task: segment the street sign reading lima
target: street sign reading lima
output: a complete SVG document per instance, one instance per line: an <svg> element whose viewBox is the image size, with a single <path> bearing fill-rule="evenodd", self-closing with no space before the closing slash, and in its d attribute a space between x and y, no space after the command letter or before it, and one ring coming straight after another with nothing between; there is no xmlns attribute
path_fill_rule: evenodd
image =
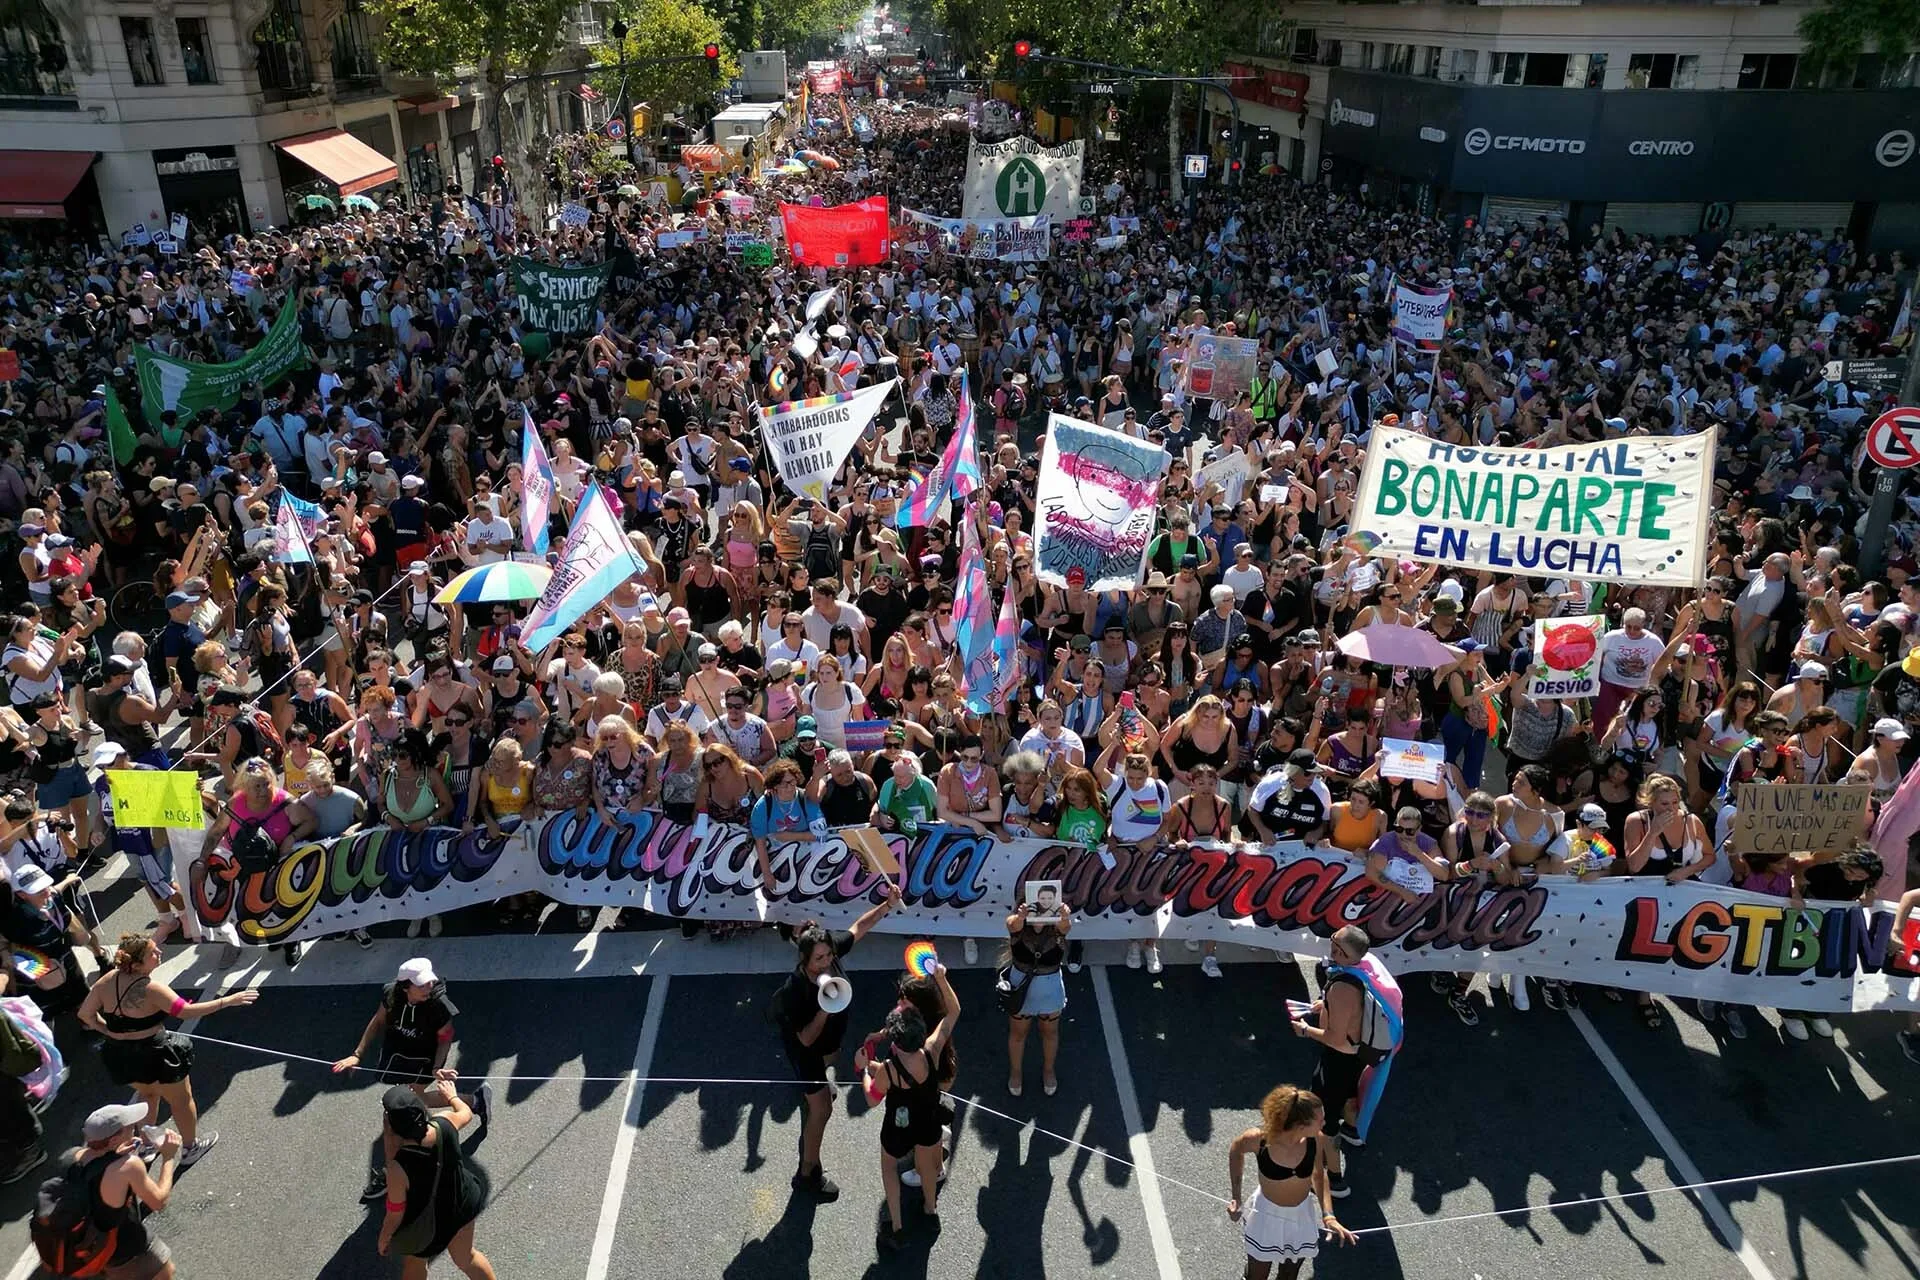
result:
<svg viewBox="0 0 1920 1280"><path fill-rule="evenodd" d="M1123 80L1075 82L1074 89L1076 93L1099 97L1129 97L1133 95L1136 87L1131 81Z"/></svg>

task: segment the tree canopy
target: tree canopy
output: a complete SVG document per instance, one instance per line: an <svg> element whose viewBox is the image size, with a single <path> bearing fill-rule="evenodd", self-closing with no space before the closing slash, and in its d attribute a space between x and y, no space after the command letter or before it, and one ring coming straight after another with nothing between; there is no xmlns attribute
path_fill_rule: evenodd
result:
<svg viewBox="0 0 1920 1280"><path fill-rule="evenodd" d="M629 103L647 102L662 110L705 102L726 82L739 74L739 60L717 18L692 0L638 0L622 7L620 15L629 28L624 44ZM594 49L594 61L604 68L593 75L593 85L611 99L620 89L622 48L612 42ZM721 46L720 75L713 75L699 55L708 42ZM695 61L660 61L690 57Z"/></svg>
<svg viewBox="0 0 1920 1280"><path fill-rule="evenodd" d="M1816 83L1818 75L1831 68L1845 68L1863 53L1874 52L1890 60L1902 58L1920 42L1920 0L1827 0L1801 17L1798 26L1806 45L1801 57L1802 66Z"/></svg>

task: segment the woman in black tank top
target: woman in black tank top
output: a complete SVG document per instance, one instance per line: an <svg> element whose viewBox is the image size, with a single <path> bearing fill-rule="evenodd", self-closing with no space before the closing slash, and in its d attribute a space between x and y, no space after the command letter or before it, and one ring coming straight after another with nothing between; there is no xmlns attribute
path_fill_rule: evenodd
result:
<svg viewBox="0 0 1920 1280"><path fill-rule="evenodd" d="M898 1250L904 1238L899 1160L911 1156L920 1179L926 1217L937 1221L939 1176L942 1159L942 1093L937 1068L960 1008L944 965L935 964L934 980L941 999L942 1017L930 1032L922 1015L911 1004L895 1008L886 1019L884 1057L869 1054L865 1045L856 1056L856 1064L863 1072L869 1099L884 1092L881 1167L889 1224L880 1229L877 1245L883 1254Z"/></svg>
<svg viewBox="0 0 1920 1280"><path fill-rule="evenodd" d="M1354 1243L1357 1237L1340 1224L1333 1212L1326 1146L1338 1140L1324 1132L1329 1116L1319 1096L1293 1085L1281 1085L1270 1092L1261 1104L1261 1125L1242 1132L1231 1144L1229 1154L1230 1193L1228 1218L1241 1223L1248 1264L1244 1274L1254 1280L1267 1280L1277 1266L1278 1280L1296 1280L1306 1260L1317 1256L1323 1233L1342 1243ZM1254 1154L1259 1182L1252 1196L1243 1198L1244 1165L1247 1154Z"/></svg>

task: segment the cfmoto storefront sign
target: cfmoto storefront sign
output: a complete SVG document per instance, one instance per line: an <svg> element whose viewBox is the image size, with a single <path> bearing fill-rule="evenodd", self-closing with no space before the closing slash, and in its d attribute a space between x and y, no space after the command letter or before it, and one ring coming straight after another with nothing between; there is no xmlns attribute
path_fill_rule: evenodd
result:
<svg viewBox="0 0 1920 1280"><path fill-rule="evenodd" d="M1377 123L1377 117L1375 113L1347 106L1337 97L1331 101L1329 108L1329 122L1334 125L1345 124L1363 128L1374 128Z"/></svg>
<svg viewBox="0 0 1920 1280"><path fill-rule="evenodd" d="M1895 129L1882 136L1875 147L1875 158L1882 167L1896 168L1905 164L1914 156L1916 149L1916 137L1912 131L1905 129Z"/></svg>
<svg viewBox="0 0 1920 1280"><path fill-rule="evenodd" d="M1496 135L1481 126L1467 130L1462 146L1469 155L1477 156L1492 152L1510 151L1578 155L1586 152L1587 144L1584 139L1572 138L1538 137L1522 135Z"/></svg>
<svg viewBox="0 0 1920 1280"><path fill-rule="evenodd" d="M1668 139L1666 140L1634 140L1629 142L1626 149L1629 155L1638 156L1689 156L1695 152L1695 143L1689 139Z"/></svg>

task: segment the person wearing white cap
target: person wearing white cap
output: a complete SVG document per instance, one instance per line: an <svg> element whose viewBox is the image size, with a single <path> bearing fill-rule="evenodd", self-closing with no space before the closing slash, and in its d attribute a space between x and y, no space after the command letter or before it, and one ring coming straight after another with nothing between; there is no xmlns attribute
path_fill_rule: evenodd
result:
<svg viewBox="0 0 1920 1280"><path fill-rule="evenodd" d="M1876 804L1883 805L1891 799L1905 773L1900 754L1912 734L1900 720L1890 717L1878 719L1871 727L1871 745L1854 759L1844 781L1849 784L1865 784L1873 787L1872 798Z"/></svg>
<svg viewBox="0 0 1920 1280"><path fill-rule="evenodd" d="M198 1019L223 1010L250 1005L258 1000L258 991L249 987L210 1000L191 1001L153 977L162 957L159 945L143 934L122 934L110 964L93 983L77 1013L81 1024L104 1037L100 1056L110 1078L118 1085L133 1088L144 1103L144 1124L158 1124L161 1103L169 1108L185 1146L181 1159L183 1166L193 1164L219 1140L217 1131L199 1131L197 1107L189 1078L194 1059L194 1043L184 1035L164 1029L167 1019Z"/></svg>
<svg viewBox="0 0 1920 1280"><path fill-rule="evenodd" d="M458 1012L430 959L422 957L407 960L399 966L395 980L383 987L380 1004L365 1027L353 1052L331 1064L335 1074L359 1068L377 1037L381 1042L379 1077L382 1081L409 1085L420 1097L446 1063L455 1038L454 1019ZM384 1160L374 1165L360 1199L368 1204L385 1196L387 1179ZM484 1128L490 1125L492 1098L491 1084L482 1080L470 1104Z"/></svg>
<svg viewBox="0 0 1920 1280"><path fill-rule="evenodd" d="M144 1280L172 1280L176 1273L167 1244L147 1231L144 1218L167 1208L177 1171L182 1165L182 1141L179 1134L168 1130L158 1148L158 1176L154 1177L142 1155L137 1129L147 1109L135 1104L110 1104L90 1112L83 1125L84 1145L67 1155L68 1179L82 1179L94 1228L114 1230L115 1245L100 1276Z"/></svg>
<svg viewBox="0 0 1920 1280"><path fill-rule="evenodd" d="M1804 717L1815 709L1824 705L1826 700L1826 684L1829 674L1827 667L1818 661L1802 661L1795 672L1792 681L1776 691L1768 700L1767 709L1778 712L1786 718L1790 725L1797 726Z"/></svg>

